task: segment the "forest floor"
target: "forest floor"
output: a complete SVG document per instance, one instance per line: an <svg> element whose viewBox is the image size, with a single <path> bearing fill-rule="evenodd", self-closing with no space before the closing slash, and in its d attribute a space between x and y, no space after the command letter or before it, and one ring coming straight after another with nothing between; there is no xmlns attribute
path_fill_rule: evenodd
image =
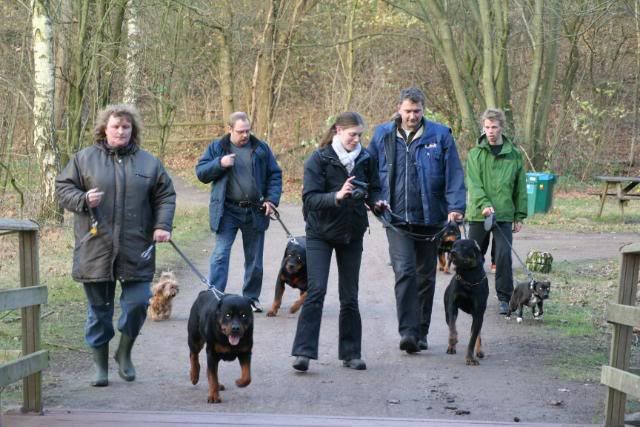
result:
<svg viewBox="0 0 640 427"><path fill-rule="evenodd" d="M181 288L175 300L171 320L161 322L147 321L135 346L133 356L137 371L137 381L127 384L118 377L116 364L111 360L109 386L104 388L89 387L94 372L91 356L78 353L62 359L52 350L51 366L44 376L44 405L49 408L172 411L209 411L214 412L395 417L425 419L455 419L586 424L601 423L606 391L597 380L571 381L553 369L559 354L578 354L591 351L592 342L579 339L567 339L547 329L544 321L534 323L529 314L521 324L498 315L493 276L489 274L491 293L482 333L486 356L476 368L464 365L464 349L469 336L470 318L462 312L458 326L460 341L457 355L446 355L447 329L444 319L443 292L452 275L438 273L428 350L412 355L399 350L393 279L384 229L372 218L370 230L365 236L359 295L363 327L363 357L367 363L367 371L355 371L343 368L337 356L338 317L337 276L335 262L332 266L321 328L319 360L311 362L309 372L299 373L292 369L290 351L298 317L287 312L298 293L287 287L279 316L269 319L264 313L256 314L252 366L252 383L246 388L235 388L234 381L241 373L237 362L221 362L219 377L228 388L221 393L222 404L207 404L207 381L204 370L196 387L190 384L186 325L191 304L204 287L186 265L174 266ZM620 246L639 240L637 234L573 233L526 227L515 238L515 249L522 257L532 248L552 251L555 262L616 258ZM271 305L276 275L286 243L286 235L278 223L272 222L266 237L264 282L261 301L265 309ZM209 194L176 180L179 208L207 206ZM241 240L239 236L233 250L227 293L240 293L243 270ZM296 236L305 233L300 206L283 205L278 209L285 224ZM196 244L201 249L193 260L201 272L206 273L213 237L207 234ZM545 306L546 313L555 310L552 289L551 298ZM203 351L200 362L206 363Z"/></svg>

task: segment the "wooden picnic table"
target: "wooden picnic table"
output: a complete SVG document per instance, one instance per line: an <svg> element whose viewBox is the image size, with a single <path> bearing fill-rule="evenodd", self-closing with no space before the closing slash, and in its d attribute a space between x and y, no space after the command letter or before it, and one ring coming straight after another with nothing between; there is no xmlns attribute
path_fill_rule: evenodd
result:
<svg viewBox="0 0 640 427"><path fill-rule="evenodd" d="M640 200L640 192L633 191L640 182L640 177L608 176L597 176L596 179L603 181L604 185L603 191L597 194L600 196L600 203L598 217L600 217L607 197L611 197L617 200L622 221L624 221L624 206L630 200Z"/></svg>

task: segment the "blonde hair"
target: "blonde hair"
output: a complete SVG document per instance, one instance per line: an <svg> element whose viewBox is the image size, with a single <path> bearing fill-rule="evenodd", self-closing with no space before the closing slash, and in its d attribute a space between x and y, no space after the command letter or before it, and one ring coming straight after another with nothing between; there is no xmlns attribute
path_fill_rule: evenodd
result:
<svg viewBox="0 0 640 427"><path fill-rule="evenodd" d="M485 110L481 116L481 128L484 124L485 120L498 121L501 128L505 128L506 118L505 113L501 109L493 108L489 108Z"/></svg>
<svg viewBox="0 0 640 427"><path fill-rule="evenodd" d="M130 143L140 145L141 141L142 123L140 115L135 106L128 104L113 104L107 106L98 113L94 130L94 137L96 141L102 141L106 140L106 128L110 117L125 117L131 122L132 128Z"/></svg>

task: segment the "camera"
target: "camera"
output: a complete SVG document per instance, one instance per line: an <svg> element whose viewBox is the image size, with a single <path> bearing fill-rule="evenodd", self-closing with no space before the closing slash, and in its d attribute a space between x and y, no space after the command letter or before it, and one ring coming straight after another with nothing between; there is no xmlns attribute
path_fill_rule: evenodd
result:
<svg viewBox="0 0 640 427"><path fill-rule="evenodd" d="M364 199L368 196L368 183L354 179L350 182L354 187L351 193L351 198L355 200L359 200Z"/></svg>

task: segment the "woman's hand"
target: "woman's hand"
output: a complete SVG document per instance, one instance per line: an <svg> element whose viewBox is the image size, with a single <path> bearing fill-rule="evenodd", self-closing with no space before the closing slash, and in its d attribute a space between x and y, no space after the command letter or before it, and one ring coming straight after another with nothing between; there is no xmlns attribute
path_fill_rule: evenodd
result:
<svg viewBox="0 0 640 427"><path fill-rule="evenodd" d="M153 240L156 242L165 242L169 241L171 237L171 233L168 231L160 229L155 229L154 232L153 236Z"/></svg>
<svg viewBox="0 0 640 427"><path fill-rule="evenodd" d="M104 192L100 192L98 188L92 188L85 193L85 196L86 202L89 208L94 208L98 206L101 202L102 197L104 194Z"/></svg>
<svg viewBox="0 0 640 427"><path fill-rule="evenodd" d="M374 207L374 213L379 214L380 214L387 210L391 212L391 209L389 203L385 200L379 200L375 202Z"/></svg>
<svg viewBox="0 0 640 427"><path fill-rule="evenodd" d="M355 176L351 176L347 178L347 179L340 190L336 193L336 200L339 201L343 200L350 197L352 192L354 188L353 184L351 183L355 178Z"/></svg>

